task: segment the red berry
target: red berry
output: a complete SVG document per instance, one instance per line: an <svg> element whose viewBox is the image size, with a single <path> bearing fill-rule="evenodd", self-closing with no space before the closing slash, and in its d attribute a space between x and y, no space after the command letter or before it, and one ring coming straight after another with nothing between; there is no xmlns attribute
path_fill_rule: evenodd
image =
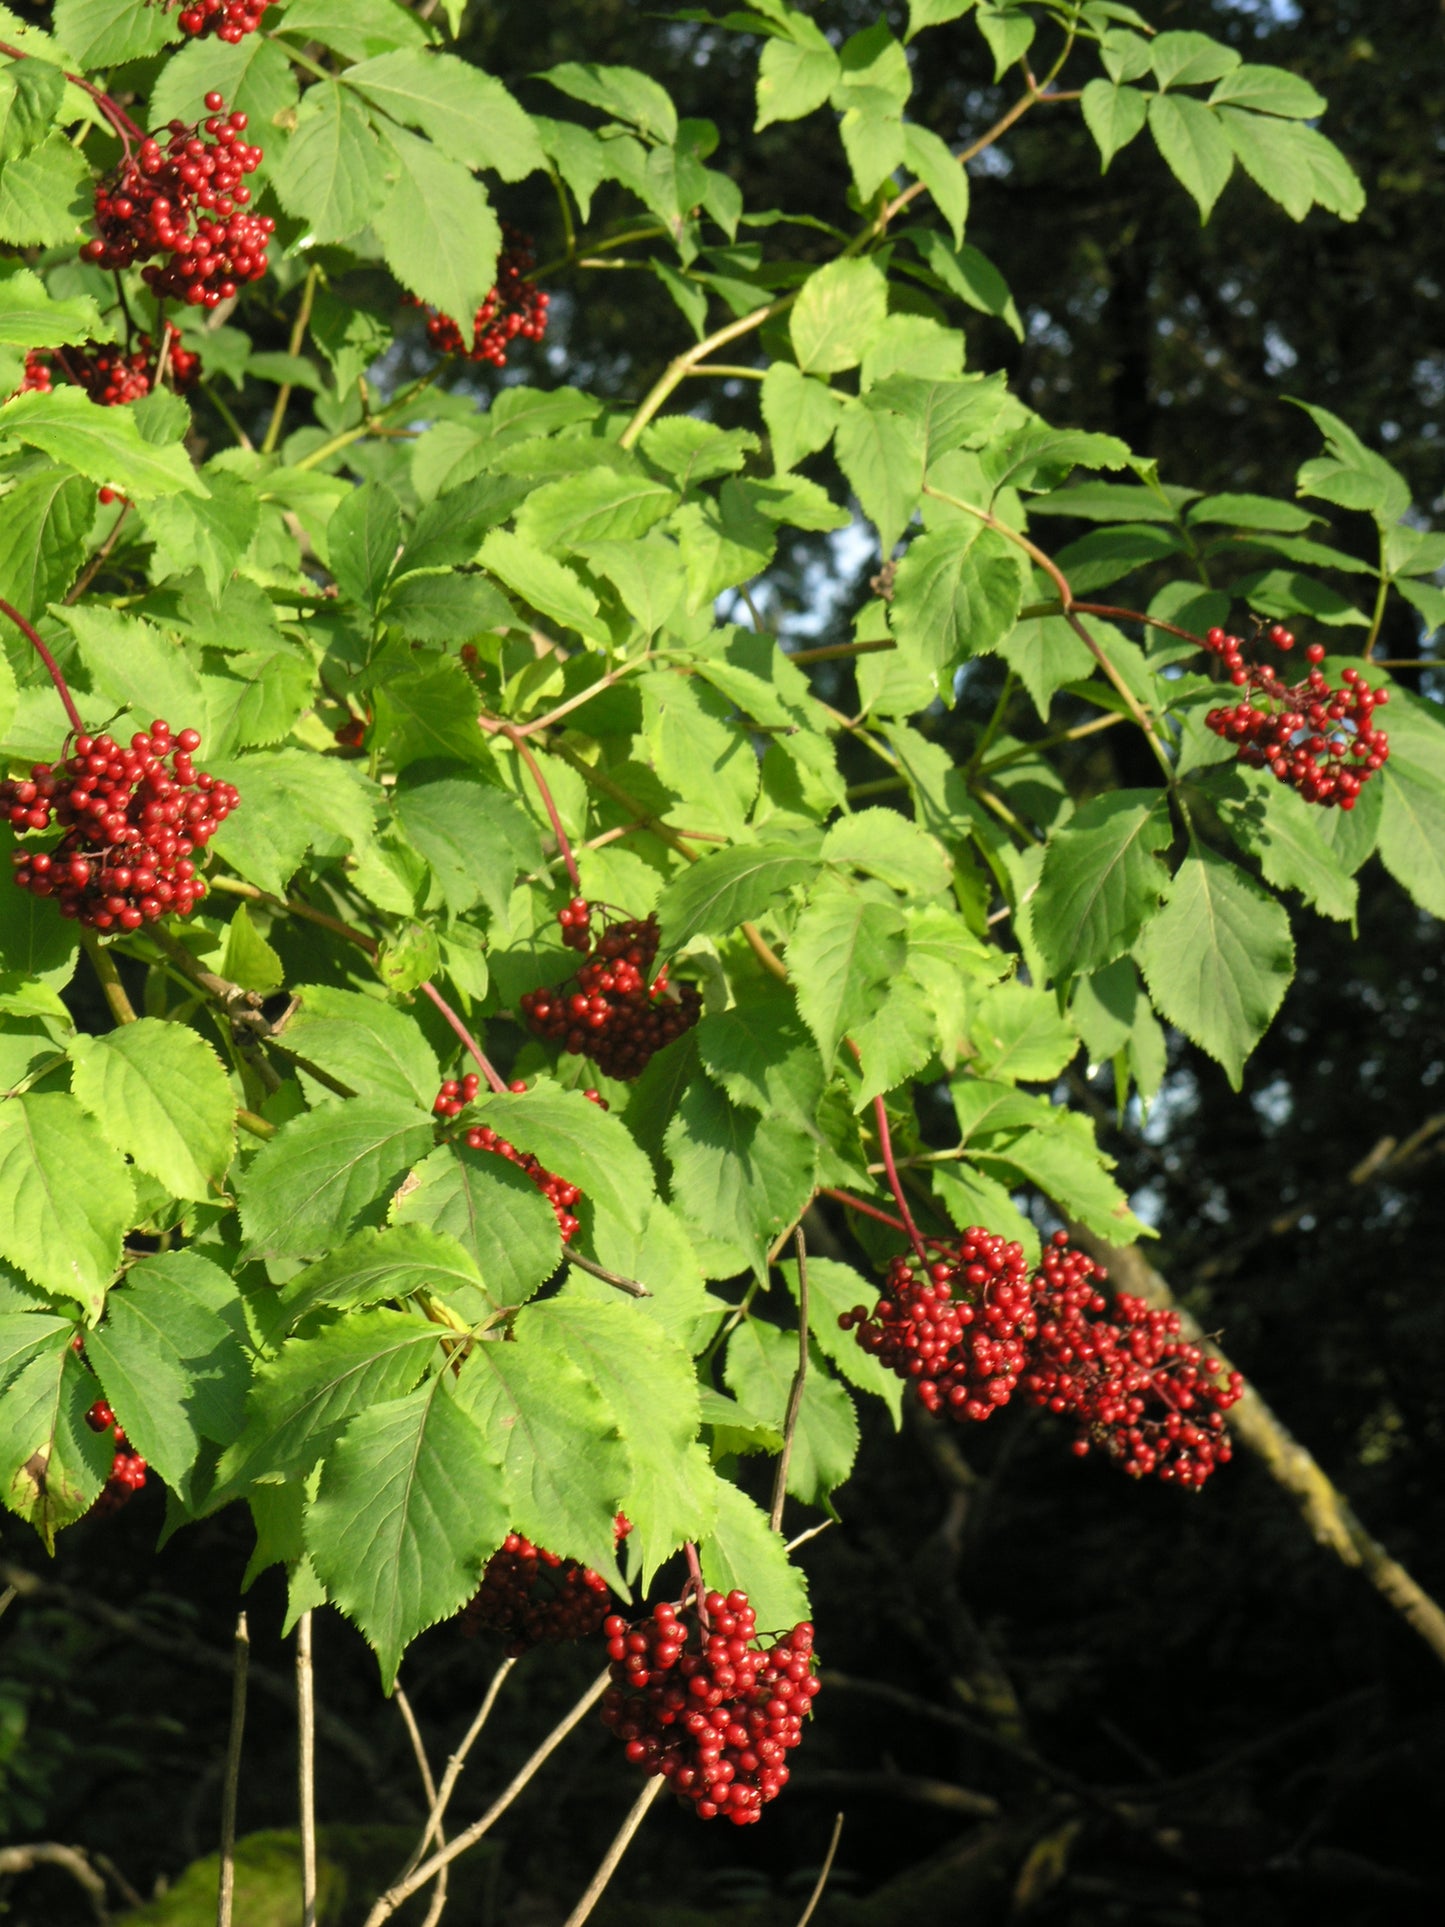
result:
<svg viewBox="0 0 1445 1927"><path fill-rule="evenodd" d="M474 317L474 342L469 348L456 321L444 314L432 312L427 321L427 333L432 345L444 354L461 356L473 362L505 366L510 345L518 338L540 342L547 329L549 297L526 278L536 263L531 239L504 222L501 227L506 245L497 265L497 281Z"/></svg>

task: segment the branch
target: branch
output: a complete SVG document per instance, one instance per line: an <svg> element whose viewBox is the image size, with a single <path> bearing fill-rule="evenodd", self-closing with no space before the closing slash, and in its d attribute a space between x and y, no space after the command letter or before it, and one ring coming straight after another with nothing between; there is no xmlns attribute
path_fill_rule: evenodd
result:
<svg viewBox="0 0 1445 1927"><path fill-rule="evenodd" d="M69 1874L85 1891L99 1927L104 1927L109 1920L104 1879L94 1870L84 1851L57 1842L0 1848L0 1878L27 1873L40 1865L54 1866Z"/></svg>
<svg viewBox="0 0 1445 1927"><path fill-rule="evenodd" d="M581 883L574 854L549 786L533 753L517 729L504 722L499 731L514 747L530 773L537 788L551 824L556 841L574 891L580 895Z"/></svg>
<svg viewBox="0 0 1445 1927"><path fill-rule="evenodd" d="M72 587L63 599L63 606L70 606L78 601L104 566L114 548L123 525L131 511L132 504L129 498L125 498L109 531L84 568Z"/></svg>
<svg viewBox="0 0 1445 1927"><path fill-rule="evenodd" d="M299 308L290 336L288 351L291 357L299 357L310 320L319 274L319 268L313 264L308 271ZM261 453L267 455L273 454L279 443L286 412L294 386L287 380L280 385L266 434L262 444Z"/></svg>
<svg viewBox="0 0 1445 1927"><path fill-rule="evenodd" d="M34 626L7 601L0 599L0 613L17 626L36 652L51 678L66 712L73 731L77 734L85 734L85 727L62 672L54 656ZM0 52L9 51L0 44Z"/></svg>
<svg viewBox="0 0 1445 1927"><path fill-rule="evenodd" d="M217 1914L217 1927L232 1927L235 1870L234 1858L238 1793L245 1718L247 1681L250 1646L247 1617L244 1611L238 1615L234 1645L234 1672L229 1737L223 1787Z"/></svg>
<svg viewBox="0 0 1445 1927"><path fill-rule="evenodd" d="M1230 1414L1230 1425L1241 1443L1257 1455L1276 1482L1292 1497L1316 1542L1332 1551L1344 1564L1360 1571L1445 1665L1445 1612L1365 1528L1346 1499L1306 1447L1296 1440L1253 1386L1247 1382L1243 1395ZM1166 1280L1151 1267L1138 1249L1113 1247L1081 1227L1071 1226L1071 1236L1106 1264L1115 1287L1178 1314L1185 1338L1206 1344L1225 1374L1236 1368L1190 1314L1178 1304Z"/></svg>
<svg viewBox="0 0 1445 1927"><path fill-rule="evenodd" d="M679 385L715 350L759 328L793 304L797 294L793 292L728 324L674 359L643 400L619 439L619 446L629 449L635 444L643 430Z"/></svg>
<svg viewBox="0 0 1445 1927"><path fill-rule="evenodd" d="M299 1807L302 1878L302 1927L317 1927L317 1870L315 1804L315 1721L314 1676L312 1661L312 1611L301 1613L296 1629L296 1687L297 1691Z"/></svg>
<svg viewBox="0 0 1445 1927"><path fill-rule="evenodd" d="M420 1731L408 1698L398 1679L393 1690L395 1701L403 1719L417 1764L429 1810L428 1832L434 1824L438 1844L446 1844L437 1807L437 1790ZM435 1927L446 1904L450 1869L444 1866L437 1878L432 1900L423 1927ZM416 1858L424 1849L429 1834L424 1834Z"/></svg>
<svg viewBox="0 0 1445 1927"><path fill-rule="evenodd" d="M654 1295L649 1289L637 1281L625 1277L610 1270L568 1248L565 1261L636 1299L649 1299Z"/></svg>
<svg viewBox="0 0 1445 1927"><path fill-rule="evenodd" d="M884 1100L881 1095L874 1098L873 1107L879 1136L881 1153L890 1188L898 1208L903 1227L920 1262L928 1263L928 1255L906 1199L895 1162ZM849 1040L856 1056L858 1051Z"/></svg>
<svg viewBox="0 0 1445 1927"><path fill-rule="evenodd" d="M564 1927L582 1927L600 1898L647 1813L666 1783L659 1773L647 1781L606 1853L586 1891L567 1918Z"/></svg>
<svg viewBox="0 0 1445 1927"><path fill-rule="evenodd" d="M783 1443L776 1470L771 1504L770 1527L775 1532L781 1532L786 1492L786 1482L807 1374L809 1342L808 1291L805 1239L800 1225L794 1233L798 1269L799 1355L786 1410Z"/></svg>
<svg viewBox="0 0 1445 1927"><path fill-rule="evenodd" d="M117 1024L124 1025L137 1022L137 1015L122 984L114 959L90 928L82 926L79 933L81 942L93 967L107 1004Z"/></svg>
<svg viewBox="0 0 1445 1927"><path fill-rule="evenodd" d="M508 1088L458 1015L428 980L419 987L439 1011L481 1069L493 1094L506 1094Z"/></svg>
<svg viewBox="0 0 1445 1927"><path fill-rule="evenodd" d="M440 1787L431 1796L431 1807L421 1836L400 1877L404 1880L416 1869L433 1838L440 1846L445 1844L442 1826L451 1797L469 1754L487 1723L506 1678L517 1662L515 1657L506 1658L494 1676L478 1712L459 1745L449 1758Z"/></svg>
<svg viewBox="0 0 1445 1927"><path fill-rule="evenodd" d="M805 1909L798 1922L796 1927L807 1927L822 1898L834 1863L844 1824L844 1815L841 1811L836 1817L830 1843L816 1883Z"/></svg>

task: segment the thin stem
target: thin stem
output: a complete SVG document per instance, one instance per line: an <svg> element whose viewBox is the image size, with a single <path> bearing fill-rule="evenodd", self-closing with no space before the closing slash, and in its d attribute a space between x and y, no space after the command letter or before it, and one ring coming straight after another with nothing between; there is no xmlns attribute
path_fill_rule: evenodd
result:
<svg viewBox="0 0 1445 1927"><path fill-rule="evenodd" d="M71 606L78 601L104 566L114 548L123 525L131 511L132 504L129 498L125 498L109 531L82 571L72 588L63 599L64 606Z"/></svg>
<svg viewBox="0 0 1445 1927"><path fill-rule="evenodd" d="M300 1840L302 1869L302 1927L317 1927L317 1876L315 1798L315 1722L314 1677L312 1658L312 1611L301 1614L296 1631L296 1676L299 1741L298 1758Z"/></svg>
<svg viewBox="0 0 1445 1927"><path fill-rule="evenodd" d="M339 919L314 909L299 899L278 897L242 880L223 875L212 875L208 880L210 887L252 901L260 902L314 924L344 938L374 957L379 953L379 945L376 940Z"/></svg>
<svg viewBox="0 0 1445 1927"><path fill-rule="evenodd" d="M647 1813L667 1783L659 1773L647 1781L606 1853L586 1891L567 1918L564 1927L581 1927L595 1907Z"/></svg>
<svg viewBox="0 0 1445 1927"><path fill-rule="evenodd" d="M434 1838L440 1846L445 1844L442 1827L448 1805L469 1754L487 1724L505 1680L517 1662L515 1656L505 1659L494 1676L477 1714L456 1750L450 1756L439 1788L430 1795L431 1806L421 1839L403 1871L402 1878L406 1878L414 1870Z"/></svg>
<svg viewBox="0 0 1445 1927"><path fill-rule="evenodd" d="M588 1275L593 1276L636 1299L650 1299L653 1295L648 1288L636 1281L616 1273L570 1249L566 1253L567 1262L576 1266Z"/></svg>
<svg viewBox="0 0 1445 1927"><path fill-rule="evenodd" d="M376 1901L363 1927L381 1927L407 1899L431 1881L444 1865L448 1865L482 1838L528 1785L552 1753L591 1710L611 1682L611 1667L605 1668L571 1710L545 1738L481 1818L459 1834L408 1875L400 1879Z"/></svg>
<svg viewBox="0 0 1445 1927"><path fill-rule="evenodd" d="M872 653L894 651L897 647L896 640L891 637L823 646L790 652L789 660L796 665L802 666L825 661L845 659Z"/></svg>
<svg viewBox="0 0 1445 1927"><path fill-rule="evenodd" d="M0 1618L2 1618L18 1595L17 1590L13 1585L8 1585L0 1596Z"/></svg>
<svg viewBox="0 0 1445 1927"><path fill-rule="evenodd" d="M430 1814L435 1817L435 1835L440 1845L445 1845L445 1837L437 1811L437 1790L420 1731L408 1698L398 1680L394 1687L394 1697L405 1724L421 1778ZM449 1868L444 1866L438 1875L424 1927L434 1927L446 1905ZM424 1849L428 1835L424 1836L417 1858Z"/></svg>
<svg viewBox="0 0 1445 1927"><path fill-rule="evenodd" d="M235 1870L234 1865L238 1792L245 1718L250 1646L247 1616L243 1610L238 1617L234 1641L234 1664L230 1728L223 1789L217 1916L217 1927L232 1927Z"/></svg>
<svg viewBox="0 0 1445 1927"><path fill-rule="evenodd" d="M18 627L39 656L54 684L75 734L85 734L85 728L62 672L52 653L33 625L8 602L0 598L0 614L6 617ZM7 51L0 45L0 52Z"/></svg>
<svg viewBox="0 0 1445 1927"><path fill-rule="evenodd" d="M907 1235L920 1261L927 1262L928 1255L907 1203L895 1161L884 1099L880 1094L873 1099L874 1114L879 1136L881 1153L890 1187Z"/></svg>
<svg viewBox="0 0 1445 1927"><path fill-rule="evenodd" d="M844 1815L841 1811L836 1817L829 1846L816 1883L805 1909L798 1922L796 1927L807 1927L823 1896L834 1862L840 1841L844 1823Z"/></svg>
<svg viewBox="0 0 1445 1927"><path fill-rule="evenodd" d="M775 1474L769 1525L774 1532L781 1532L786 1493L786 1482L807 1374L809 1346L809 1311L806 1248L802 1227L798 1226L794 1233L798 1275L799 1340L798 1362L792 1382L786 1412L783 1442Z"/></svg>
<svg viewBox="0 0 1445 1927"><path fill-rule="evenodd" d="M504 725L496 719L481 716L478 723L489 734L505 727L515 731L516 736L528 737L550 727L590 701L597 695L655 659L655 652L648 651L605 674L577 695L567 700L542 716L522 725Z"/></svg>
<svg viewBox="0 0 1445 1927"><path fill-rule="evenodd" d="M550 822L574 892L581 894L581 882L573 850L555 803L551 790L533 753L519 732L509 724L504 724L500 732L514 747L526 766L539 793Z"/></svg>
<svg viewBox="0 0 1445 1927"><path fill-rule="evenodd" d="M749 365L709 363L689 370L692 376L713 376L722 378L751 380L760 382L765 379L766 371Z"/></svg>
<svg viewBox="0 0 1445 1927"><path fill-rule="evenodd" d="M320 270L314 263L307 272L300 305L290 336L288 351L292 357L299 356L309 324ZM265 455L271 455L278 446L288 405L293 391L293 384L287 381L282 383L279 389L261 451Z"/></svg>
<svg viewBox="0 0 1445 1927"><path fill-rule="evenodd" d="M1006 672L995 707L970 759L970 767L977 769L1003 723L1009 703L1018 685L1016 677L1011 667Z"/></svg>
<svg viewBox="0 0 1445 1927"><path fill-rule="evenodd" d="M983 765L980 773L986 776L1026 758L1057 746L1082 739L1117 725L1127 719L1120 714L1109 712L1088 722L1033 742L1023 744Z"/></svg>
<svg viewBox="0 0 1445 1927"><path fill-rule="evenodd" d="M258 1138L268 1141L276 1135L277 1127L255 1113L245 1108L238 1108L236 1115L236 1122L239 1128Z"/></svg>
<svg viewBox="0 0 1445 1927"><path fill-rule="evenodd" d="M855 1197L848 1193L832 1187L821 1187L819 1195L827 1197L847 1207L871 1218L899 1232L906 1232L907 1227L900 1219L896 1218L869 1202Z"/></svg>
<svg viewBox="0 0 1445 1927"><path fill-rule="evenodd" d="M1391 578L1385 572L1382 536L1381 576L1368 635L1361 653L1364 661L1371 661L1373 648L1378 638L1385 614Z"/></svg>
<svg viewBox="0 0 1445 1927"><path fill-rule="evenodd" d="M137 1015L121 980L113 957L90 928L81 927L80 940L90 960L108 1006L117 1024L124 1025L137 1022Z"/></svg>
<svg viewBox="0 0 1445 1927"><path fill-rule="evenodd" d="M769 973L785 984L790 980L787 967L767 943L753 923L745 921L741 926L742 933L758 960Z"/></svg>
<svg viewBox="0 0 1445 1927"><path fill-rule="evenodd" d="M673 360L648 393L619 438L620 446L630 449L676 388L715 350L763 326L766 322L787 309L797 297L793 292L730 323Z"/></svg>
<svg viewBox="0 0 1445 1927"><path fill-rule="evenodd" d="M484 1074L491 1090L496 1094L506 1094L507 1087L462 1020L431 983L427 981L419 987L446 1020Z"/></svg>
<svg viewBox="0 0 1445 1927"><path fill-rule="evenodd" d="M203 378L200 385L204 393L233 435L238 446L249 452L253 450L254 444L232 410L209 379Z"/></svg>
<svg viewBox="0 0 1445 1927"><path fill-rule="evenodd" d="M442 370L439 366L420 378L389 403L377 414L370 417L359 426L340 432L302 458L294 466L301 470L311 469L360 440L375 433L388 416L402 409L437 380Z"/></svg>

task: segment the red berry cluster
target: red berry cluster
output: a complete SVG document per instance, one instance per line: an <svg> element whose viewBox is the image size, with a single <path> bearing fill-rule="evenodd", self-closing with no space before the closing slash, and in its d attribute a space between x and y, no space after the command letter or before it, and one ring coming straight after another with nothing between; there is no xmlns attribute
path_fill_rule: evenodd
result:
<svg viewBox="0 0 1445 1927"><path fill-rule="evenodd" d="M609 1585L595 1570L541 1548L512 1531L484 1569L479 1590L461 1616L461 1630L470 1637L486 1631L500 1634L507 1640L506 1653L516 1657L537 1645L563 1643L592 1637L603 1625L609 1598ZM624 1515L618 1514L614 1531L618 1545L633 1528Z"/></svg>
<svg viewBox="0 0 1445 1927"><path fill-rule="evenodd" d="M702 1013L701 993L690 983L670 984L665 966L649 983L661 936L657 918L610 920L594 942L590 932L590 907L582 903L587 920L577 922L580 899L574 899L558 916L568 918L564 939L574 948L595 953L569 983L524 993L518 1003L533 1035L560 1044L571 1054L587 1054L605 1074L626 1081L639 1076L655 1053L694 1026Z"/></svg>
<svg viewBox="0 0 1445 1927"><path fill-rule="evenodd" d="M109 735L75 737L70 753L55 764L35 764L28 778L0 781L0 810L19 833L47 830L56 822L67 832L48 853L18 848L13 854L15 883L38 897L54 897L61 914L99 930L132 930L167 914L188 915L206 889L192 858L240 803L237 791L230 785L194 768L192 757L201 739L189 728L172 737L168 723L159 718L122 749Z"/></svg>
<svg viewBox="0 0 1445 1927"><path fill-rule="evenodd" d="M1310 644L1304 652L1310 667L1304 679L1288 685L1268 663L1245 664L1242 640L1215 626L1205 638L1207 648L1221 659L1234 686L1252 693L1235 706L1210 710L1205 719L1210 730L1238 747L1238 760L1272 774L1296 790L1307 803L1353 809L1362 786L1388 759L1388 736L1373 727L1373 711L1389 701L1387 689L1371 689L1363 673L1349 666L1343 670L1344 688L1333 688L1318 666L1327 652L1321 644ZM1283 652L1293 649L1296 638L1277 622L1263 632L1266 639Z"/></svg>
<svg viewBox="0 0 1445 1927"><path fill-rule="evenodd" d="M540 342L547 329L549 296L526 278L536 264L531 239L505 223L501 224L505 245L497 266L497 281L474 317L474 346L468 347L457 322L441 312L430 315L425 326L430 342L439 352L479 363L488 362L499 368L505 367L509 348L517 338Z"/></svg>
<svg viewBox="0 0 1445 1927"><path fill-rule="evenodd" d="M1073 1448L1080 1457L1097 1445L1125 1472L1198 1488L1233 1453L1223 1414L1243 1393L1243 1379L1236 1372L1220 1385L1221 1364L1181 1338L1178 1313L1150 1306L1135 1296L1120 1293L1111 1306L1097 1288L1106 1274L1083 1253L1070 1250L1061 1232L1045 1250L1037 1278L1038 1353L1022 1384L1029 1401L1075 1421L1080 1429Z"/></svg>
<svg viewBox="0 0 1445 1927"><path fill-rule="evenodd" d="M175 298L193 306L214 307L265 273L274 220L243 211L252 192L243 177L255 171L263 157L261 148L243 141L248 116L239 112L225 114L220 94L206 94L205 140L195 126L172 119L165 146L151 135L96 189L95 210L98 236L84 245L81 257L107 269L124 269L138 260L149 261L142 276L159 298Z"/></svg>
<svg viewBox="0 0 1445 1927"><path fill-rule="evenodd" d="M1066 1233L1056 1233L1032 1276L1020 1246L975 1227L965 1232L955 1252L924 1267L903 1256L893 1259L879 1302L871 1313L861 1305L839 1317L863 1348L900 1377L911 1381L927 1410L983 1421L1020 1391L1032 1403L1073 1419L1080 1429L1073 1450L1081 1455L1098 1445L1126 1472L1198 1488L1232 1453L1222 1414L1240 1398L1244 1386L1237 1372L1220 1384L1220 1363L1179 1338L1179 1316L1123 1294L1111 1303L1096 1288L1106 1275L1086 1254L1069 1249Z"/></svg>
<svg viewBox="0 0 1445 1927"><path fill-rule="evenodd" d="M92 401L103 406L125 405L142 399L154 388L160 359L151 335L142 333L129 353L117 345L93 342L31 352L27 357L25 378L19 392L51 392L53 386L52 363L67 381L83 389ZM164 384L180 395L189 392L200 378L201 356L183 346L180 330L166 322Z"/></svg>
<svg viewBox="0 0 1445 1927"><path fill-rule="evenodd" d="M563 1243L569 1243L580 1225L573 1211L582 1195L578 1186L547 1171L533 1154L519 1151L492 1128L484 1125L466 1129L464 1141L470 1149L489 1151L516 1165L528 1176L553 1206ZM443 1083L433 1106L435 1115L449 1119L457 1117L478 1095L481 1079L473 1072L458 1080L450 1079ZM609 1107L597 1090L587 1090L585 1096L605 1110ZM528 1087L523 1080L515 1080L508 1087L515 1094L525 1093Z"/></svg>
<svg viewBox="0 0 1445 1927"><path fill-rule="evenodd" d="M586 899L579 896L574 898L557 913L557 921L562 930L562 942L566 946L574 949L585 955L592 949L591 923L592 907Z"/></svg>
<svg viewBox="0 0 1445 1927"><path fill-rule="evenodd" d="M188 0L179 16L178 23L183 33L196 38L212 35L231 44L237 44L247 35L258 29L271 0Z"/></svg>
<svg viewBox="0 0 1445 1927"><path fill-rule="evenodd" d="M663 1775L681 1800L691 1802L700 1819L725 1815L734 1825L754 1824L789 1779L784 1755L801 1740L802 1722L820 1685L814 1671L812 1624L802 1622L767 1649L756 1647L756 1619L745 1592L709 1593L700 1606L657 1604L648 1618L631 1623L616 1614L605 1621L612 1681L601 1702L601 1718L626 1744L627 1757L650 1775Z"/></svg>
<svg viewBox="0 0 1445 1927"><path fill-rule="evenodd" d="M92 1509L102 1515L117 1510L147 1483L147 1462L133 1450L108 1401L101 1397L86 1412L86 1422L93 1431L102 1433L113 1430L115 1451L109 1476Z"/></svg>

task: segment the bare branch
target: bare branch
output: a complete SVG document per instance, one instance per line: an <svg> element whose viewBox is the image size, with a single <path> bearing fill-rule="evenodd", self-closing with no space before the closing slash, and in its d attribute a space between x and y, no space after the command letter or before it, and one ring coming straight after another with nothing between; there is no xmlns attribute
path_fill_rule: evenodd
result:
<svg viewBox="0 0 1445 1927"><path fill-rule="evenodd" d="M317 1885L315 1795L315 1723L314 1678L312 1659L312 1613L308 1610L299 1617L296 1634L296 1663L300 1829L302 1872L302 1927L317 1927Z"/></svg>
<svg viewBox="0 0 1445 1927"><path fill-rule="evenodd" d="M822 1898L834 1863L844 1824L844 1814L840 1811L836 1817L830 1843L817 1882L796 1927L807 1927Z"/></svg>
<svg viewBox="0 0 1445 1927"><path fill-rule="evenodd" d="M80 1849L57 1843L38 1843L0 1849L0 1877L23 1874L45 1865L53 1866L69 1874L86 1893L99 1927L106 1927L109 1918L104 1881Z"/></svg>
<svg viewBox="0 0 1445 1927"><path fill-rule="evenodd" d="M446 1844L437 1809L437 1789L418 1724L406 1694L399 1681L394 1686L394 1697L405 1724L421 1778L431 1818L415 1858L419 1859L434 1821L439 1844ZM431 1902L423 1927L435 1927L446 1904L450 1868L444 1866L438 1875Z"/></svg>
<svg viewBox="0 0 1445 1927"><path fill-rule="evenodd" d="M239 1780L245 1717L250 1648L247 1614L243 1611L238 1615L234 1643L234 1668L230 1727L223 1788L217 1912L217 1927L231 1927L234 1897L234 1858Z"/></svg>
<svg viewBox="0 0 1445 1927"><path fill-rule="evenodd" d="M792 1382L786 1412L783 1443L775 1473L770 1520L771 1530L780 1533L785 1502L787 1477L807 1374L809 1343L809 1322L806 1247L802 1227L798 1226L794 1232L798 1271L799 1341L798 1362Z"/></svg>
<svg viewBox="0 0 1445 1927"><path fill-rule="evenodd" d="M564 1927L582 1927L600 1898L647 1813L665 1785L664 1777L658 1774L647 1781L630 1810L586 1891L564 1923Z"/></svg>

